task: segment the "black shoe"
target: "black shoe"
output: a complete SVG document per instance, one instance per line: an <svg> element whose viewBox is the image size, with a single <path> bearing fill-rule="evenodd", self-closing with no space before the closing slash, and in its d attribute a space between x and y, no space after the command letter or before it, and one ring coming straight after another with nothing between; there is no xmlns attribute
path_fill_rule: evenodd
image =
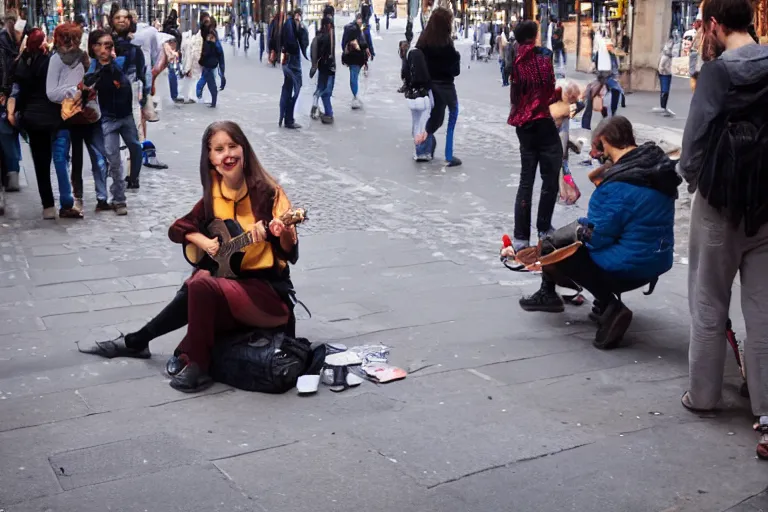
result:
<svg viewBox="0 0 768 512"><path fill-rule="evenodd" d="M633 314L624 304L617 299L615 299L608 304L599 320L599 325L593 345L602 350L608 350L616 347L622 339L630 325L632 320Z"/></svg>
<svg viewBox="0 0 768 512"><path fill-rule="evenodd" d="M462 165L462 161L458 158L457 157L453 157L451 161L447 162L446 167L457 167Z"/></svg>
<svg viewBox="0 0 768 512"><path fill-rule="evenodd" d="M523 310L531 312L552 312L557 313L565 311L564 304L561 298L556 292L553 286L549 286L546 284L542 284L541 288L531 296L521 298L519 304Z"/></svg>
<svg viewBox="0 0 768 512"><path fill-rule="evenodd" d="M197 363L191 362L183 367L180 372L173 376L170 381L170 386L178 391L186 393L194 393L202 391L210 387L213 383L211 377L203 373Z"/></svg>
<svg viewBox="0 0 768 512"><path fill-rule="evenodd" d="M98 200L95 209L96 212L107 211L113 211L114 209L112 205L106 201L104 200Z"/></svg>
<svg viewBox="0 0 768 512"><path fill-rule="evenodd" d="M128 180L128 184L127 184L126 188L132 190L138 190L140 187L139 179L137 177L136 179L132 179Z"/></svg>
<svg viewBox="0 0 768 512"><path fill-rule="evenodd" d="M322 123L323 124L330 125L334 124L334 117L321 114L320 118Z"/></svg>
<svg viewBox="0 0 768 512"><path fill-rule="evenodd" d="M172 377L180 373L183 368L185 367L186 363L183 359L173 354L166 363L166 373Z"/></svg>
<svg viewBox="0 0 768 512"><path fill-rule="evenodd" d="M139 349L127 347L125 341L125 336L121 334L117 339L101 342L97 342L92 346L86 349L81 349L78 344L78 350L82 353L97 355L110 359L118 357L127 357L143 359L148 359L152 356L147 346Z"/></svg>
<svg viewBox="0 0 768 512"><path fill-rule="evenodd" d="M287 129L296 130L301 129L301 125L295 122L291 124L285 124L285 128Z"/></svg>

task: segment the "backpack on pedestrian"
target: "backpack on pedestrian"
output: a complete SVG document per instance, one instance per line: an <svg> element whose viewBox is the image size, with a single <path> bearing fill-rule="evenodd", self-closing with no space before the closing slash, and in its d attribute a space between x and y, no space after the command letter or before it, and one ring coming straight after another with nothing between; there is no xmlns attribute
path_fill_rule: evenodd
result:
<svg viewBox="0 0 768 512"><path fill-rule="evenodd" d="M768 79L763 79L753 90L763 90L753 103L740 110L729 110L720 115L711 125L707 150L698 177L698 190L711 206L719 211L724 211L732 226L737 229L743 220L746 237L754 236L762 226L768 222Z"/></svg>
<svg viewBox="0 0 768 512"><path fill-rule="evenodd" d="M428 96L431 80L431 78L424 53L419 49L413 46L406 54L407 71L406 82L405 97L408 99L414 99Z"/></svg>

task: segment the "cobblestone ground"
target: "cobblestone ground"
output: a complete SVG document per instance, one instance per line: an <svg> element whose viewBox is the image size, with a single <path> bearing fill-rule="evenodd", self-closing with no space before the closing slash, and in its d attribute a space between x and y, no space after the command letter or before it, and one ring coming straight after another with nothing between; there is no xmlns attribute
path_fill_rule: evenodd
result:
<svg viewBox="0 0 768 512"><path fill-rule="evenodd" d="M219 95L219 108L163 103L160 122L150 125L150 136L169 170L142 170L141 191L128 195L129 216L94 213L93 181L86 176L86 219L43 221L34 184L8 197L9 207L0 228L0 512L39 511L296 511L408 510L451 512L502 510L743 511L766 510L764 467L754 461L754 438L733 363L729 362L724 414L712 420L683 412L678 399L687 384L686 267L676 265L652 297L630 297L635 318L622 350L598 352L589 344L595 332L582 307L558 316L521 314L515 302L524 290L536 288L536 277L506 273L496 260L500 235L512 229L512 207L520 173L515 133L506 125L508 92L500 87L496 63L469 62L467 45L460 45L466 62L457 83L461 112L456 132L456 152L465 166L448 170L440 163L416 164L411 160L410 115L400 95L396 31L375 39L378 56L361 84L364 110L351 111L347 68L339 67L334 98L336 124L327 127L308 118L314 86L306 75L297 110L300 132L277 128L281 72L227 45L227 88ZM324 389L314 398L243 393L219 384L201 396L184 397L169 388L161 375L163 363L182 335L179 331L152 342L153 359L100 361L75 352L74 345L139 327L171 297L190 270L166 235L169 224L199 200L200 137L210 121L234 120L243 126L263 165L281 182L294 204L309 209L310 222L302 226L302 257L293 274L298 290L315 315L299 318L300 333L318 341L333 340L348 344L388 343L394 362L412 370L406 381L381 387L367 384L335 396ZM641 139L678 141L687 110L674 104L680 116L663 126L649 112L654 95L630 95L627 111ZM590 190L585 167L573 166L584 196L576 207L556 207L556 225L585 213ZM679 208L678 260L685 258L686 198ZM683 83L674 88L673 101L685 104ZM34 178L25 145L26 176Z"/></svg>

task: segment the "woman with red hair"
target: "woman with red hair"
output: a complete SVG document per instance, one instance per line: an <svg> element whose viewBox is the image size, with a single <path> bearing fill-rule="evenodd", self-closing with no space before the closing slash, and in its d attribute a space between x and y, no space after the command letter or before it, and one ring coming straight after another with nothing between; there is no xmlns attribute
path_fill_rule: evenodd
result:
<svg viewBox="0 0 768 512"><path fill-rule="evenodd" d="M72 147L72 172L71 176L76 208L82 212L83 186L82 172L83 166L83 142L87 147L91 160L97 199L96 211L112 210L107 201L107 172L103 136L98 111L87 108L88 101L95 99L95 94L83 86L83 78L89 65L88 55L80 49L82 34L81 26L71 21L57 26L54 32L54 44L56 52L51 58L46 84L47 95L50 100L63 106L63 118L66 119L54 142L54 163L59 173L62 168L66 173L67 159L70 142Z"/></svg>
<svg viewBox="0 0 768 512"><path fill-rule="evenodd" d="M45 50L45 34L39 29L35 28L29 33L25 50L21 55L16 69L12 93L8 103L8 120L14 126L27 132L40 196L42 202L44 219L55 219L56 215L50 173L52 154L52 138L61 123L60 106L49 101L46 92L45 82L49 67L49 56ZM77 217L79 212L73 208L74 204L69 182L69 177L66 172L60 173L57 168L57 176L59 187L61 217Z"/></svg>

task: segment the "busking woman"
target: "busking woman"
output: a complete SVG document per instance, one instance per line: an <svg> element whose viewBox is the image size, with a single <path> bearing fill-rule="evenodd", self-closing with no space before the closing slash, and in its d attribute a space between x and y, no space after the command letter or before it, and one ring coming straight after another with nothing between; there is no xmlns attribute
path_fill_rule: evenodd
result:
<svg viewBox="0 0 768 512"><path fill-rule="evenodd" d="M169 239L190 249L215 257L220 247L219 241L201 233L213 219L234 220L252 234L254 242L245 249L241 262L234 268L237 279L214 277L207 271L198 270L188 279L176 297L159 315L139 331L109 341L99 342L82 352L108 357L150 358L149 340L187 324L187 333L175 351L175 363L167 365L173 389L188 393L200 391L210 386L212 381L208 374L211 350L218 339L228 333L253 327L269 329L284 327L291 335L293 318L289 295L293 293L288 264L298 260L298 242L295 226L288 227L278 218L292 208L291 204L282 189L261 165L241 128L233 122L225 121L212 123L203 134L200 173L204 194L188 214L174 222L169 229Z"/></svg>

